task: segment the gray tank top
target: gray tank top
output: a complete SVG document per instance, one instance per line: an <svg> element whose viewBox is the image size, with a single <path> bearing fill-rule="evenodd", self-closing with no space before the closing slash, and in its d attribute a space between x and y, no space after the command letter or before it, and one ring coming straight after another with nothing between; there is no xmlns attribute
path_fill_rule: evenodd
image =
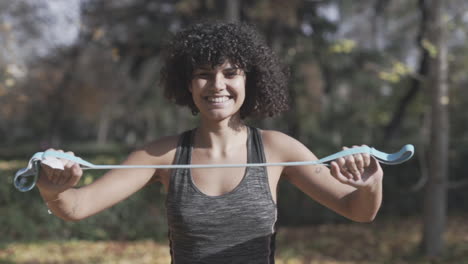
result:
<svg viewBox="0 0 468 264"><path fill-rule="evenodd" d="M243 263L274 263L275 235L275 225L277 218L277 208L270 191L266 167L247 167L243 178L238 185L231 192L218 196L209 196L201 192L193 182L190 169L176 169L172 171L166 203L169 232L170 250L173 264L198 263ZM247 146L248 163L258 163L265 162L265 158L261 136L258 129L249 127ZM193 130L182 133L175 156L175 164L190 164L193 142Z"/></svg>

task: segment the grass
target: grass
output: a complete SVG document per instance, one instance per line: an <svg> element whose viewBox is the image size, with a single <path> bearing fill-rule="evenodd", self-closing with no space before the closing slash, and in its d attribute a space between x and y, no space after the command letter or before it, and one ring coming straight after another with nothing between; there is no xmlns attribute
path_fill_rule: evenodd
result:
<svg viewBox="0 0 468 264"><path fill-rule="evenodd" d="M368 224L351 223L345 224L327 224L308 227L280 228L278 232L277 241L276 264L369 264L373 263L404 264L408 263L425 264L459 264L468 263L468 226L466 222L466 216L452 216L449 220L445 237L446 244L445 254L437 258L430 259L419 255L418 247L421 236L421 223L417 218L391 220L387 219L377 219L374 223ZM169 251L167 242L143 241L73 241L64 241L15 242L3 244L0 248L0 263L4 264L19 263L25 264L46 263L82 264L100 263L104 264L125 263L143 264L148 263L170 263Z"/></svg>

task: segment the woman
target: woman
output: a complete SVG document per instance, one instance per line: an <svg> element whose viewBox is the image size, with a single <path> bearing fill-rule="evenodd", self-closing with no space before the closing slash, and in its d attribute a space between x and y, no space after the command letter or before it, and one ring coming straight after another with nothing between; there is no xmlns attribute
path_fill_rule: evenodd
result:
<svg viewBox="0 0 468 264"><path fill-rule="evenodd" d="M76 221L95 214L127 198L151 181L160 181L167 191L167 213L171 254L174 263L274 263L274 239L276 218L277 186L281 178L288 180L313 199L353 221L365 222L373 220L381 204L383 173L378 163L367 154L358 154L332 161L330 169L322 165L312 166L187 169L159 169L111 170L90 185L74 188L83 173L78 165L64 160L65 171L55 170L43 165L38 185L41 195L52 212L65 220ZM257 117L274 116L287 109L287 80L286 75L275 56L255 30L245 24L215 24L198 24L177 34L168 46L161 74L165 95L177 104L189 107L193 113L199 115L199 125L192 130L177 135L161 138L130 154L123 164L129 165L254 163L273 162L309 161L318 159L313 153L298 141L280 132L263 130L247 126L243 119L253 116Z"/></svg>

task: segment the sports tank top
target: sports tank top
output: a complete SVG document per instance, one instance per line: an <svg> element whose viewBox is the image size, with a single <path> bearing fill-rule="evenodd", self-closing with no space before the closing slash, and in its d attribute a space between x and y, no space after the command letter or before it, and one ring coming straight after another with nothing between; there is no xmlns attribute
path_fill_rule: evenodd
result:
<svg viewBox="0 0 468 264"><path fill-rule="evenodd" d="M198 189L193 180L190 169L174 169L171 176L166 201L166 205L169 233L170 252L173 264L198 263L254 263L259 264L274 263L275 237L275 225L277 218L277 208L271 194L266 167L246 167L245 173L239 184L230 192L217 196L208 196ZM261 136L259 130L248 126L247 153L247 163L260 163L265 162L265 158ZM176 151L175 164L190 164L193 145L193 130L182 133Z"/></svg>

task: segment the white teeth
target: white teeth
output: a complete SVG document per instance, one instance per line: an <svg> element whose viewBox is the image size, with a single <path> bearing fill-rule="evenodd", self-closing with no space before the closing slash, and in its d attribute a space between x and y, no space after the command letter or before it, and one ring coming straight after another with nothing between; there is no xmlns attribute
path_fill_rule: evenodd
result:
<svg viewBox="0 0 468 264"><path fill-rule="evenodd" d="M228 98L230 97L225 96L217 97L210 96L206 98L209 102L216 103L220 103L225 102L230 99Z"/></svg>

